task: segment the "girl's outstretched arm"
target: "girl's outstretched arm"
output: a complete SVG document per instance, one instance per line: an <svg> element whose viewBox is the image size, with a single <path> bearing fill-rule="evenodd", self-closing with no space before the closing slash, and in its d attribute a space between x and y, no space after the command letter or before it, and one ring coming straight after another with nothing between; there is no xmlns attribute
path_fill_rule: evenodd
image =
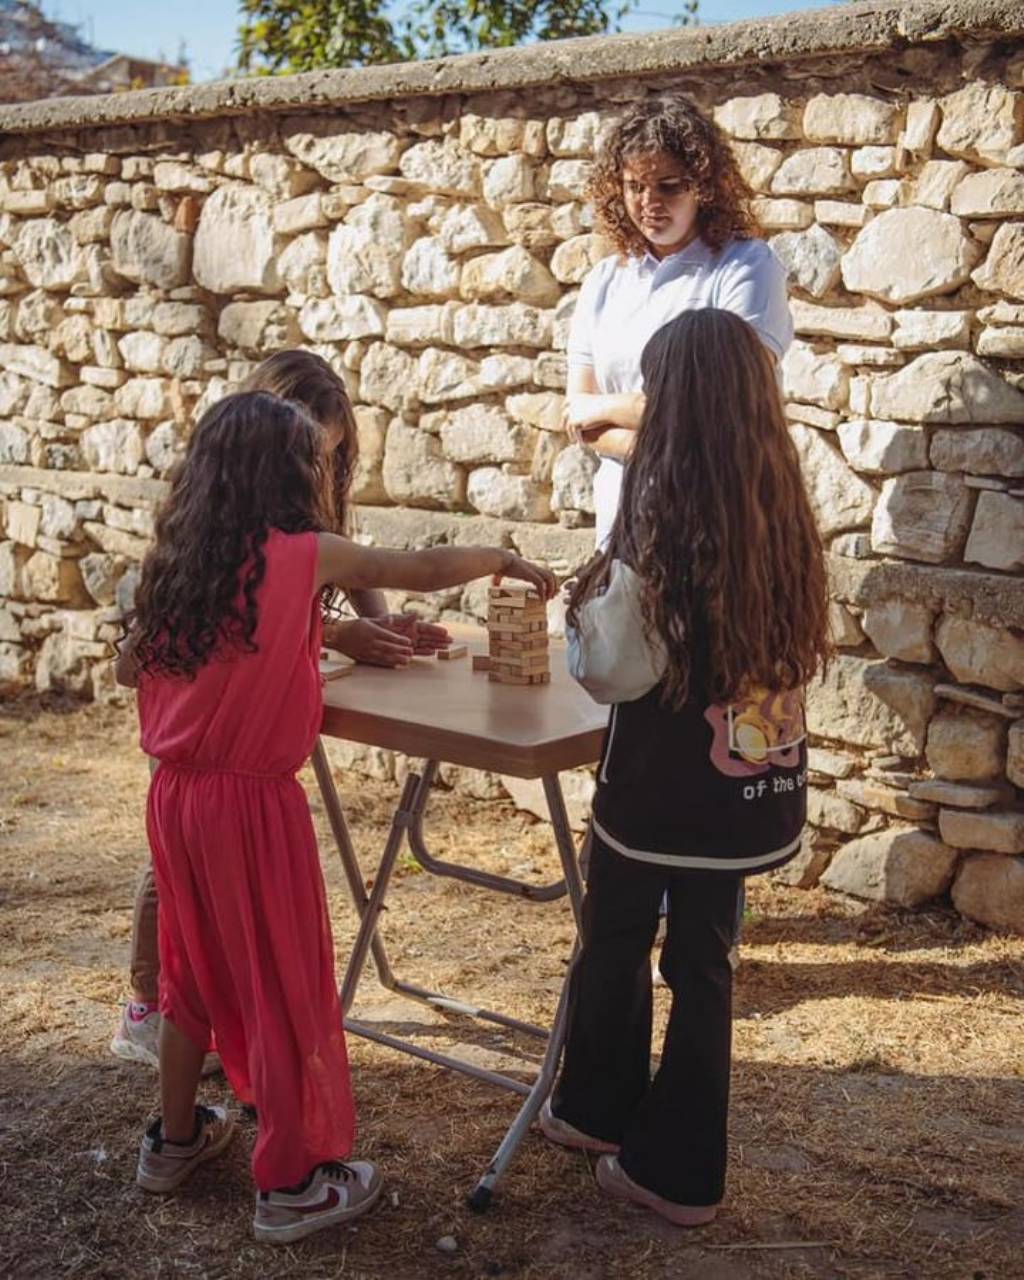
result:
<svg viewBox="0 0 1024 1280"><path fill-rule="evenodd" d="M335 534L319 533L318 538L319 551L317 589L329 583L341 584L350 589L403 589L417 591L432 591L458 585L486 575L518 579L535 588L544 600L550 598L556 590L555 576L547 568L529 563L510 551L498 548L441 546L419 551L403 551L365 547Z"/></svg>

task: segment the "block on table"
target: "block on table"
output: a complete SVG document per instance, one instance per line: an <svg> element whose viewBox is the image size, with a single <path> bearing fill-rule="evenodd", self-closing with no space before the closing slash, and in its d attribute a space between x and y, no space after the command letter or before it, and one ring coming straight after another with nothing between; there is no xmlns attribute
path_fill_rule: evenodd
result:
<svg viewBox="0 0 1024 1280"><path fill-rule="evenodd" d="M442 648L437 651L437 656L439 660L450 661L463 658L468 655L468 645L464 644L454 644L446 648Z"/></svg>

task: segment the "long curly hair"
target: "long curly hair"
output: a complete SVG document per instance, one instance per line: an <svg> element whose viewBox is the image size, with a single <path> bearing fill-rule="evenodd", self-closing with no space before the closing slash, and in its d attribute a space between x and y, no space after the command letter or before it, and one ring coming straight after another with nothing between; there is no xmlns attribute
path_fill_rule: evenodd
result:
<svg viewBox="0 0 1024 1280"><path fill-rule="evenodd" d="M762 234L751 208L752 192L739 171L733 152L717 125L680 94L665 94L640 101L623 116L600 147L588 184L587 195L593 201L598 230L608 238L622 257L640 257L648 250L647 241L629 217L623 198L623 164L629 159L661 150L679 161L698 199L697 225L700 237L712 250L720 250L731 238L750 239Z"/></svg>
<svg viewBox="0 0 1024 1280"><path fill-rule="evenodd" d="M333 481L333 500L338 532L344 531L347 521L348 496L358 460L358 437L356 419L346 386L340 375L319 355L303 349L290 349L277 352L263 360L240 385L239 390L245 392L264 391L302 406L322 429L340 431L340 441L330 454L330 465Z"/></svg>
<svg viewBox="0 0 1024 1280"><path fill-rule="evenodd" d="M134 609L124 622L140 670L190 678L216 654L225 651L256 651L257 596L266 572L265 544L271 528L290 533L332 530L335 525L323 432L300 407L263 392L230 394L203 413L171 482L171 491L157 518L155 541L143 562Z"/></svg>
<svg viewBox="0 0 1024 1280"><path fill-rule="evenodd" d="M797 452L788 431L772 360L751 326L733 313L715 309L686 311L657 331L645 347L641 360L647 405L624 476L620 506L605 550L582 571L571 594L568 618L576 624L582 604L608 583L612 561L618 558L634 569L642 581L642 611L649 633L660 637L669 658L661 695L665 703L679 709L696 690L716 702L730 702L755 686L781 691L803 686L829 657L827 580L821 541L803 484Z"/></svg>

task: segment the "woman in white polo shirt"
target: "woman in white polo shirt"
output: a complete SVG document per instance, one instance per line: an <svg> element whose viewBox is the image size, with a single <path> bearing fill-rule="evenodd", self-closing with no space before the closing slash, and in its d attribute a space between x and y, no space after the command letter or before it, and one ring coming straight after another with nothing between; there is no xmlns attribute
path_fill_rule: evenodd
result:
<svg viewBox="0 0 1024 1280"><path fill-rule="evenodd" d="M594 489L597 545L606 539L618 506L622 469L644 409L639 356L655 330L686 310L709 306L734 312L750 323L773 356L780 360L793 336L784 268L761 238L750 205L751 195L727 143L715 125L684 97L671 93L641 101L621 119L600 150L589 185L599 231L612 242L615 252L597 264L584 280L570 327L565 425L576 438L590 445L601 458Z"/></svg>

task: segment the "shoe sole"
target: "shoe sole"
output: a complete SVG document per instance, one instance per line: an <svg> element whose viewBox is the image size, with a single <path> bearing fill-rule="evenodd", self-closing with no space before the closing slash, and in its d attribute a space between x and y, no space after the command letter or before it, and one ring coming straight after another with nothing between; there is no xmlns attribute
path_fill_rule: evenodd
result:
<svg viewBox="0 0 1024 1280"><path fill-rule="evenodd" d="M273 1244L289 1244L332 1226L342 1225L361 1216L370 1210L379 1199L383 1186L383 1179L378 1179L376 1186L372 1188L364 1201L352 1208L339 1208L288 1226L278 1227L265 1226L254 1219L253 1228L255 1238L261 1242Z"/></svg>
<svg viewBox="0 0 1024 1280"><path fill-rule="evenodd" d="M234 1136L235 1128L232 1120L220 1138L205 1149L200 1155L185 1163L177 1173L163 1176L147 1174L137 1167L136 1184L148 1192L156 1194L164 1194L177 1188L201 1165L211 1160L223 1152Z"/></svg>
<svg viewBox="0 0 1024 1280"><path fill-rule="evenodd" d="M136 1062L158 1070L159 1062L157 1055L151 1051L128 1040L115 1036L110 1043L110 1052L122 1060Z"/></svg>
<svg viewBox="0 0 1024 1280"><path fill-rule="evenodd" d="M110 1052L122 1060L142 1064L159 1072L159 1060L158 1055L131 1041L114 1036L110 1044ZM220 1056L212 1052L206 1055L200 1074L204 1078L222 1071L223 1067Z"/></svg>
<svg viewBox="0 0 1024 1280"><path fill-rule="evenodd" d="M557 1117L542 1112L538 1118L538 1125L545 1137L550 1141L566 1149L577 1150L593 1154L617 1154L620 1149L619 1145L610 1143L578 1133L568 1132L561 1127L566 1122L560 1122Z"/></svg>
<svg viewBox="0 0 1024 1280"><path fill-rule="evenodd" d="M694 1206L674 1205L630 1180L626 1182L628 1175L618 1166L613 1173L603 1161L598 1164L596 1178L599 1186L607 1195L653 1212L674 1225L690 1229L710 1224L717 1217L718 1206Z"/></svg>

